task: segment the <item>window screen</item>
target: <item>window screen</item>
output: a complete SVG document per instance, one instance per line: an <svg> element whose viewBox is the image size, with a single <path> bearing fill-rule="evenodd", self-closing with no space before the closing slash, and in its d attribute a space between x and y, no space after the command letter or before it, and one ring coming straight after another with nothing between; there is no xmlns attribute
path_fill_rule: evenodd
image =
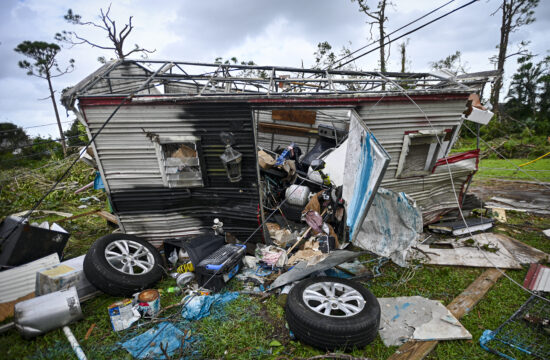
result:
<svg viewBox="0 0 550 360"><path fill-rule="evenodd" d="M401 178L420 176L430 174L438 158L440 147L438 140L442 141L445 133L414 133L405 135L402 150L400 157L396 174L396 177Z"/></svg>
<svg viewBox="0 0 550 360"><path fill-rule="evenodd" d="M159 160L165 185L171 188L182 187L200 187L204 186L199 157L197 141L182 141L161 139L159 146L160 158Z"/></svg>

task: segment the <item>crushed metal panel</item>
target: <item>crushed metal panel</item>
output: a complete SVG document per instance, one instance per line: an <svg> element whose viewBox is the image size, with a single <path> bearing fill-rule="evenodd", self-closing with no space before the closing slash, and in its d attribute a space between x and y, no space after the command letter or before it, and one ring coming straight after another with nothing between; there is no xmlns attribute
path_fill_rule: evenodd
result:
<svg viewBox="0 0 550 360"><path fill-rule="evenodd" d="M302 279L313 273L326 270L338 265L354 259L365 253L360 252L343 250L336 250L328 254L328 255L324 260L314 265L308 266L306 262L302 261L286 272L281 275L271 284L270 289L271 290Z"/></svg>
<svg viewBox="0 0 550 360"><path fill-rule="evenodd" d="M439 301L429 299L419 296L412 296L410 297L378 298L381 309L381 317L379 333L382 340L386 346L398 346L412 339L420 341L443 340L472 339L472 335L464 327Z"/></svg>
<svg viewBox="0 0 550 360"><path fill-rule="evenodd" d="M550 292L550 268L547 267L540 264L531 264L523 284L526 288L533 291Z"/></svg>
<svg viewBox="0 0 550 360"><path fill-rule="evenodd" d="M16 300L26 296L34 297L36 278L36 273L43 268L53 266L60 263L58 254L54 253L45 257L17 267L0 272L0 322L7 317L13 315L13 308Z"/></svg>
<svg viewBox="0 0 550 360"><path fill-rule="evenodd" d="M353 244L361 248L372 252L380 256L389 257L395 263L401 266L408 266L406 259L408 253L416 241L423 230L422 214L413 199L404 193L398 193L379 187L370 209L365 219Z"/></svg>
<svg viewBox="0 0 550 360"><path fill-rule="evenodd" d="M350 241L354 241L365 218L390 160L389 156L355 111L351 111L350 125L347 142L348 142L345 162L343 192L342 196L346 203L346 224L349 228L350 237Z"/></svg>
<svg viewBox="0 0 550 360"><path fill-rule="evenodd" d="M493 237L489 234L482 233L469 237L458 239L450 239L444 242L445 248L439 243L416 245L419 250L411 253L413 258L420 259L428 264L439 265L482 267L493 267L515 269L522 269L521 265L507 249L499 242L498 238Z"/></svg>

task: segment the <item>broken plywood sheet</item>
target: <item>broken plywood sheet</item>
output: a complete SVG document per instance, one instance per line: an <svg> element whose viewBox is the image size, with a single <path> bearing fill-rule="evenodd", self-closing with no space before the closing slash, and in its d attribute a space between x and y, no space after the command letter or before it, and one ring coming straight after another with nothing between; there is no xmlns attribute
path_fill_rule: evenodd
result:
<svg viewBox="0 0 550 360"><path fill-rule="evenodd" d="M450 312L450 311L437 301L418 296L410 296L412 297L378 298L381 308L381 319L379 333L383 341L386 346L398 346L412 339L420 341L443 340L472 339L471 335Z"/></svg>
<svg viewBox="0 0 550 360"><path fill-rule="evenodd" d="M511 199L497 196L490 199L485 205L486 208L499 208L509 210L524 212L529 212L539 214L550 214L549 206L550 202L545 199L531 201Z"/></svg>
<svg viewBox="0 0 550 360"><path fill-rule="evenodd" d="M515 239L502 234L489 234L488 232L487 237L497 239L515 258L520 264L529 264L550 261L550 255L544 252Z"/></svg>
<svg viewBox="0 0 550 360"><path fill-rule="evenodd" d="M428 264L439 265L471 266L472 267L494 267L514 269L521 269L521 265L505 246L501 244L498 238L489 233L482 233L465 238L448 240L431 244L426 244L418 245L412 258L423 261Z"/></svg>

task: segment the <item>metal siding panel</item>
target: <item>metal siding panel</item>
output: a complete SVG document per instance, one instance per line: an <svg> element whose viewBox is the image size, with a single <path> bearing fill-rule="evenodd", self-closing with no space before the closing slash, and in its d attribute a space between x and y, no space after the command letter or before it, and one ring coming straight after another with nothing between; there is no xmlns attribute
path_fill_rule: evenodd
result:
<svg viewBox="0 0 550 360"><path fill-rule="evenodd" d="M218 216L224 223L226 230L239 237L247 236L257 227L257 210L259 202L257 189L256 156L250 107L246 104L140 105L123 106L96 139L95 143L114 207L126 232L143 236L153 241L185 234L210 231L213 219ZM149 132L160 136L194 136L200 139L200 150L204 164L202 169L208 183L202 188L165 188L163 181L154 144L148 136ZM241 183L229 183L224 167L219 157L225 149L219 137L221 131L233 132L236 142L232 147L243 154ZM84 110L90 131L95 134L115 108L114 106L85 106ZM256 240L262 236L259 232Z"/></svg>

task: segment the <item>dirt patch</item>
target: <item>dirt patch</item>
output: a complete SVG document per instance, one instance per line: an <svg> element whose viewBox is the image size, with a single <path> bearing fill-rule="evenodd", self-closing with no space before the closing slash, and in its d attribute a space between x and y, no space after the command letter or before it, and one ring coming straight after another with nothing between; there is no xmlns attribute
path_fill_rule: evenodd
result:
<svg viewBox="0 0 550 360"><path fill-rule="evenodd" d="M271 324L273 329L271 336L271 338L276 339L284 346L288 345L290 342L289 330L285 326L285 322L274 318L270 315L265 304L262 304L259 311L258 315L267 323Z"/></svg>

